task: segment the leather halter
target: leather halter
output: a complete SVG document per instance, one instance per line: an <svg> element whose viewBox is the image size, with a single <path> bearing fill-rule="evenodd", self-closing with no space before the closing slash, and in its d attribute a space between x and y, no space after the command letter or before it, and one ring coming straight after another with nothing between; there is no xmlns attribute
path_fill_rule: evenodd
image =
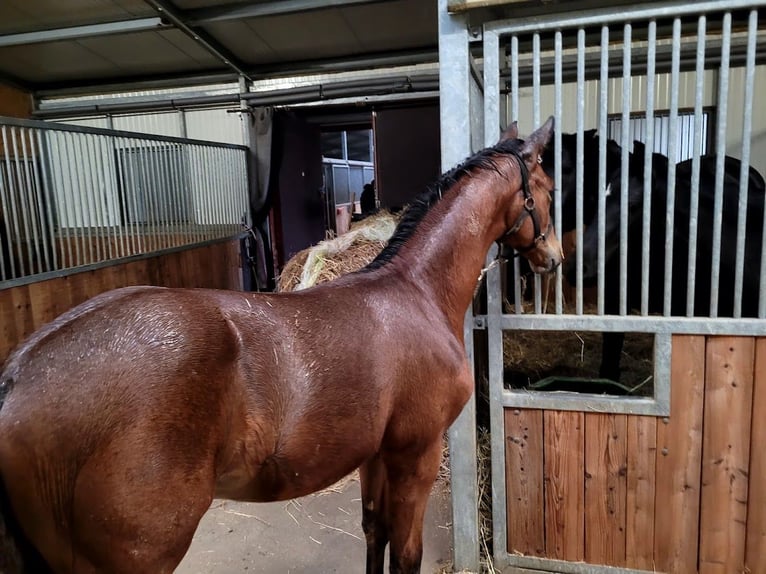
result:
<svg viewBox="0 0 766 574"><path fill-rule="evenodd" d="M516 248L516 252L515 257L534 249L539 242L545 241L552 228L552 221L549 221L549 225L545 231L541 232L540 220L536 209L535 200L530 190L528 169L523 159L519 153L512 149L509 153L515 157L519 164L522 186L521 191L524 197L524 209L519 216L514 224L498 241L498 244L503 239L516 233L520 230L527 217L531 217L534 230L534 236L530 244L521 248Z"/></svg>

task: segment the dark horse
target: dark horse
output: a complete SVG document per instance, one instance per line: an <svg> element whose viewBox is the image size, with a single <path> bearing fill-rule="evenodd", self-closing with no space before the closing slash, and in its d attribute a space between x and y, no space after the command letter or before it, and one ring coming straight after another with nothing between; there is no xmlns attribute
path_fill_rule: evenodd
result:
<svg viewBox="0 0 766 574"><path fill-rule="evenodd" d="M718 316L731 317L734 313L734 289L737 232L740 228L745 235L745 258L741 315L754 318L757 314L760 274L761 234L764 212L764 180L754 168L749 169L746 225L740 226L737 220L741 163L737 158L726 157L724 162L720 270L718 286L711 285L716 156L704 156L700 158L698 223L694 276L689 274L691 184L693 163L690 159L676 165L674 216L670 314L683 316L687 314L687 286L693 282L694 302L692 312L694 316L711 316L710 299L712 289L717 289L718 301L715 311ZM664 305L666 216L668 208L668 159L655 152L652 156L652 180L649 186L651 196L648 267L648 313L662 313ZM635 141L629 164L626 304L628 310L641 308L643 212L645 190L643 169L645 148L641 143ZM621 170L617 169L611 173L606 194L605 235L604 308L606 314L619 314L620 283L619 272ZM619 380L624 333L604 333L599 377ZM581 247L583 262L583 285L592 285L596 283L599 233L594 218L584 233ZM568 264L565 271L570 282L575 280L574 266ZM592 188L586 193L597 196L598 190Z"/></svg>
<svg viewBox="0 0 766 574"><path fill-rule="evenodd" d="M32 560L41 558L55 573L171 573L186 552L199 521L214 497L253 501L283 500L320 491L359 466L369 574L383 572L384 550L390 541L390 571L412 573L420 570L423 512L440 463L442 435L459 413L474 389L472 370L464 351L463 322L489 247L498 240L522 251L537 272L550 272L561 262L560 245L550 226L549 205L553 183L538 163L554 127L552 119L521 143L513 125L500 141L443 176L431 194L407 213L385 250L366 269L301 292L274 294L136 287L108 292L78 306L36 332L9 357L0 378L0 460L5 526L0 522L0 560L26 554L28 571L40 571ZM5 564L6 571L20 572L24 566Z"/></svg>

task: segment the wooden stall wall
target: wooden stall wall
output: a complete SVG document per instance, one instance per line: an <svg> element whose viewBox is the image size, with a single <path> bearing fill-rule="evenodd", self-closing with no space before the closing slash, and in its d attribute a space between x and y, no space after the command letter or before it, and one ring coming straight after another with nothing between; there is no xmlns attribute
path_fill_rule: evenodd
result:
<svg viewBox="0 0 766 574"><path fill-rule="evenodd" d="M766 367L766 338L736 337L673 336L671 415L666 418L615 414L509 409L505 413L508 553L677 574L731 574L739 572L766 573Z"/></svg>
<svg viewBox="0 0 766 574"><path fill-rule="evenodd" d="M242 282L238 240L231 240L165 254L41 281L22 286L0 289L0 365L17 344L38 328L67 310L98 294L115 288L134 285L153 285L171 287L195 287L242 290Z"/></svg>

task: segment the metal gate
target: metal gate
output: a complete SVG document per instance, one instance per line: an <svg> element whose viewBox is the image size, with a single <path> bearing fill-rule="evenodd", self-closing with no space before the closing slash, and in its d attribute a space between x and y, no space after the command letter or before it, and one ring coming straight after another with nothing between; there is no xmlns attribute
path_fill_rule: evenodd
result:
<svg viewBox="0 0 766 574"><path fill-rule="evenodd" d="M766 412L766 233L762 174L766 174L766 109L759 101L766 88L766 28L761 1L652 2L552 14L523 13L509 2L439 0L442 158L445 170L479 148L496 142L502 125L517 119L521 133L529 133L551 115L556 116L554 217L558 234L571 219L574 250L567 268L571 289L560 269L549 285L536 276L530 286L517 279L524 273L516 259L510 306L504 302L501 271L495 266L487 275L486 313L466 316L466 345L472 359L474 331L485 331L491 441L492 539L494 566L521 572L766 571L766 455L760 453L758 416ZM549 332L535 344L556 346L562 333L639 333L653 337L651 392L644 396L618 396L613 392L545 391L533 384L517 389L505 380L504 332ZM476 399L471 401L450 433L454 519L455 569L479 569L476 457ZM573 195L564 198L563 177L575 173ZM588 174L588 157L596 157L598 174ZM591 291L582 287L587 274L595 278ZM589 206L589 178L597 192ZM574 165L562 158L569 144ZM508 19L494 20L500 9Z"/></svg>

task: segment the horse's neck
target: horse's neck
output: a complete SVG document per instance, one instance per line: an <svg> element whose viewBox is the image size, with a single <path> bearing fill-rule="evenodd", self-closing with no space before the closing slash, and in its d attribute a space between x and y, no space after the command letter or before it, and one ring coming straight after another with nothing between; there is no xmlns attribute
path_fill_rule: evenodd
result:
<svg viewBox="0 0 766 574"><path fill-rule="evenodd" d="M455 184L462 189L454 189L433 208L434 212L407 242L400 253L408 268L408 275L435 304L441 307L454 329L462 331L463 319L466 310L472 299L487 252L494 240L501 235L505 227L500 207L504 202L499 201L500 192L492 186L492 178L499 178L498 174L478 175ZM503 187L508 188L509 181L503 180Z"/></svg>

